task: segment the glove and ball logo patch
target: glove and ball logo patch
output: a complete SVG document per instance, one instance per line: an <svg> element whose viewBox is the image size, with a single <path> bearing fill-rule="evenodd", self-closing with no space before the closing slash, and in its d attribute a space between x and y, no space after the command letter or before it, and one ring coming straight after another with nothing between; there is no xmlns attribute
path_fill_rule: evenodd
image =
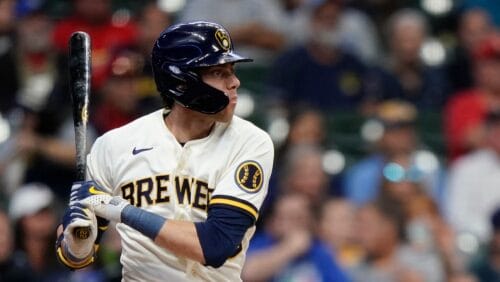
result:
<svg viewBox="0 0 500 282"><path fill-rule="evenodd" d="M242 189L247 192L252 193L256 193L262 188L263 184L263 171L261 167L257 162L253 161L245 161L239 165L236 171L235 178L237 185Z"/></svg>
<svg viewBox="0 0 500 282"><path fill-rule="evenodd" d="M220 29L215 32L215 37L218 44L224 51L228 51L230 49L231 45L230 39L228 34L224 31L221 29Z"/></svg>
<svg viewBox="0 0 500 282"><path fill-rule="evenodd" d="M83 240L87 239L90 235L90 229L88 228L79 228L75 230L75 236L80 239Z"/></svg>

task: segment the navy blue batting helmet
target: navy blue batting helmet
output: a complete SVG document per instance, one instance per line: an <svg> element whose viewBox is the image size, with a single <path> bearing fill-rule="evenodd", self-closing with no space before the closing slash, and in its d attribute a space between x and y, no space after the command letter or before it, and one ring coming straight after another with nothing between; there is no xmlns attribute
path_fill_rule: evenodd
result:
<svg viewBox="0 0 500 282"><path fill-rule="evenodd" d="M247 62L252 60L239 55L234 52L232 41L227 30L219 24L203 21L198 21L173 25L162 32L154 45L152 52L152 63L155 81L158 90L166 101L175 100L184 107L207 114L214 114L225 108L229 102L228 96L223 92L210 86L202 81L196 70L199 68L238 62Z"/></svg>

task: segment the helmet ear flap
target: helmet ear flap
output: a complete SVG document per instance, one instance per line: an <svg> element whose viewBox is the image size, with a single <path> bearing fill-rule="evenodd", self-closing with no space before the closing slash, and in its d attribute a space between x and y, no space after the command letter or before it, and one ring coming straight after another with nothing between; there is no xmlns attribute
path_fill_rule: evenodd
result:
<svg viewBox="0 0 500 282"><path fill-rule="evenodd" d="M193 70L181 68L177 66L164 64L161 70L156 70L161 73L163 78L159 77L163 88L167 92L160 91L164 96L172 98L185 107L197 111L208 114L214 114L225 108L229 102L228 96L223 92L203 82L199 74Z"/></svg>
<svg viewBox="0 0 500 282"><path fill-rule="evenodd" d="M181 81L190 84L188 83L193 83L197 82L201 80L200 76L195 72L190 70L178 68L180 67L173 65L169 65L167 66L163 66L162 69L167 72L170 76L175 78Z"/></svg>
<svg viewBox="0 0 500 282"><path fill-rule="evenodd" d="M190 70L182 69L174 65L166 65L162 66L162 71L166 72L167 76L171 78L173 85L170 86L168 91L176 96L180 96L185 94L185 92L189 90L190 86L201 82L201 77L195 72Z"/></svg>
<svg viewBox="0 0 500 282"><path fill-rule="evenodd" d="M197 82L199 83L192 84L189 90L185 95L182 100L186 102L184 106L193 110L207 114L214 114L224 109L229 103L229 98L224 92L217 89L207 84L202 81Z"/></svg>

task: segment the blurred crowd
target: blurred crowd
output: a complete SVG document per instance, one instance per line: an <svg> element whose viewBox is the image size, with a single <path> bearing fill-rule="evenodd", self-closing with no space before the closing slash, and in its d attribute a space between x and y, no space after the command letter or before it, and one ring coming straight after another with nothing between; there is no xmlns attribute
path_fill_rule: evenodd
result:
<svg viewBox="0 0 500 282"><path fill-rule="evenodd" d="M269 132L275 143L276 159L268 195L251 242L242 276L243 281L461 282L500 282L500 33L500 0L443 0L421 1L373 0L211 0L123 1L101 0L0 0L0 281L120 281L120 241L111 227L106 234L96 264L87 269L71 272L57 263L54 252L55 230L68 199L68 192L75 177L75 150L71 103L68 82L68 39L74 31L85 31L91 36L92 64L90 117L87 135L89 146L99 135L163 106L153 80L149 58L153 42L164 28L177 22L195 20L212 20L224 25L231 33L236 50L255 59L255 63L242 65L237 71L242 84L236 112Z"/></svg>

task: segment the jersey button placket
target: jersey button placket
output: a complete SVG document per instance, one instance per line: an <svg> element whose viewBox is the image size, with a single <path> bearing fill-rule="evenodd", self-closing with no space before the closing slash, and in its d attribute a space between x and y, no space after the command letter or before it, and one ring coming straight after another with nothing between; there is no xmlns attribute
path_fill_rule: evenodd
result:
<svg viewBox="0 0 500 282"><path fill-rule="evenodd" d="M187 143L183 149L182 149L180 157L177 168L177 172L184 176L188 175L187 164L189 158L190 152L190 150L188 146L187 148Z"/></svg>

